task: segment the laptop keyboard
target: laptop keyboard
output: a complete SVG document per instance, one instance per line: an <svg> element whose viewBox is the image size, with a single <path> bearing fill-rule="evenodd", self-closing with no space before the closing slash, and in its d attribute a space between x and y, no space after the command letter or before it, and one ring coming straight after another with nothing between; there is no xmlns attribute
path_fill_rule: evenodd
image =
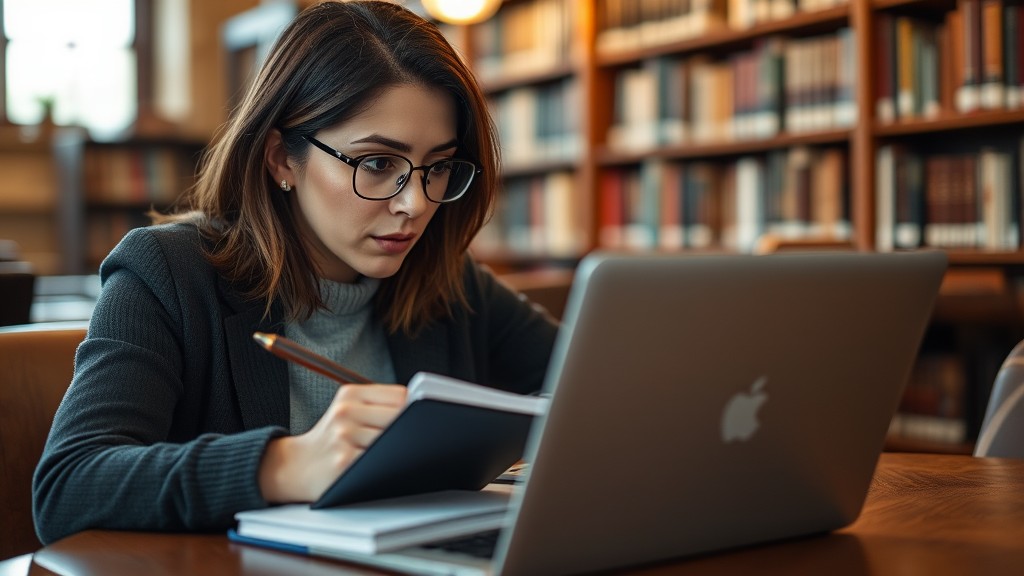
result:
<svg viewBox="0 0 1024 576"><path fill-rule="evenodd" d="M456 539L423 545L424 548L445 550L444 551L463 554L478 558L489 559L493 557L494 552L497 541L499 530L491 530Z"/></svg>

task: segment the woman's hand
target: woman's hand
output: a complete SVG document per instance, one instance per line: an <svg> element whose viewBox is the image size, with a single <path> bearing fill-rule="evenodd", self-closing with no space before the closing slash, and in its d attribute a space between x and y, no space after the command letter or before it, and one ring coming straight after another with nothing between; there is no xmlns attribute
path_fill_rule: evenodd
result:
<svg viewBox="0 0 1024 576"><path fill-rule="evenodd" d="M272 503L309 502L318 498L336 479L376 438L395 418L404 405L406 396L406 387L393 384L352 384L340 387L327 411L311 429L302 435L277 438L269 442L259 469L259 486L264 499Z"/></svg>

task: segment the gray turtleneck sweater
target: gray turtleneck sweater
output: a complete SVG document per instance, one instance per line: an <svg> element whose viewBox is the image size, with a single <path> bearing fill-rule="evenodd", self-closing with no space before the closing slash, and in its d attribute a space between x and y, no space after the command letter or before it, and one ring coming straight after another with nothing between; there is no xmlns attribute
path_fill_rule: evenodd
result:
<svg viewBox="0 0 1024 576"><path fill-rule="evenodd" d="M328 309L318 311L306 321L288 323L285 328L285 336L321 355L331 359L377 382L392 383L396 381L384 329L381 323L372 321L372 298L379 285L379 280L365 277L352 285L325 280L321 281L322 296ZM290 433L303 434L316 423L330 404L338 388L338 384L326 377L294 363L289 363L290 401Z"/></svg>

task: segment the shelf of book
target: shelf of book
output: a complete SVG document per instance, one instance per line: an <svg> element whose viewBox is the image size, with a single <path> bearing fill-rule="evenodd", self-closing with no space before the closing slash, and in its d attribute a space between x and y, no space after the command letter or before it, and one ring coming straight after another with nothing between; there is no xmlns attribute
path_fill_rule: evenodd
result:
<svg viewBox="0 0 1024 576"><path fill-rule="evenodd" d="M510 73L500 76L496 76L481 82L485 94L492 95L529 85L537 85L554 82L573 77L579 69L573 62L561 62L551 66L523 72Z"/></svg>
<svg viewBox="0 0 1024 576"><path fill-rule="evenodd" d="M573 158L537 158L532 161L509 165L505 164L502 168L502 177L505 179L510 179L544 175L559 172L574 172L578 170L580 166L579 161Z"/></svg>
<svg viewBox="0 0 1024 576"><path fill-rule="evenodd" d="M1020 29L1024 21L1024 15L1018 2L1001 0L957 0L948 2L926 2L901 4L894 9L880 8L875 12L872 27L877 40L873 55L877 117L884 124L907 118L947 117L994 110L1019 110L1024 104L1024 66ZM963 120L951 119L953 128L974 124L967 115ZM1003 122L998 115L990 121Z"/></svg>
<svg viewBox="0 0 1024 576"><path fill-rule="evenodd" d="M731 51L752 45L756 40L774 35L785 34L798 36L811 35L833 30L848 24L850 12L849 6L843 4L814 10L795 11L789 16L744 27L739 24L729 25L719 17L708 22L704 32L683 31L682 34L690 37L675 40L620 42L612 48L597 49L596 64L603 67L617 66L660 56L702 52L720 52Z"/></svg>
<svg viewBox="0 0 1024 576"><path fill-rule="evenodd" d="M953 133L982 129L990 127L1020 124L1024 129L1024 110L995 110L993 111L979 111L967 114L944 113L933 118L920 118L904 119L896 123L877 123L873 128L874 134L880 138L948 132Z"/></svg>
<svg viewBox="0 0 1024 576"><path fill-rule="evenodd" d="M933 34L958 22L966 35L969 28L954 16L981 2L993 27L993 0L885 0L868 3L792 2L713 2L699 3L538 0L508 0L495 23L470 30L472 62L488 71L486 85L501 118L504 99L513 93L531 104L513 105L505 114L516 128L533 125L523 136L505 138L505 175L512 180L570 171L599 215L602 174L651 161L721 160L727 162L793 148L829 149L837 145L848 149L847 207L856 248L877 248L877 150L902 139L912 146L927 140L928 154L942 146L933 136L951 134L962 148L964 141L984 144L987 128L1024 124L1024 116L1012 97L1016 73L1009 68L1020 42L1011 18L1021 13L1011 1L998 13L1006 82L1002 108L979 93L976 107L962 105L964 73L955 68L967 58L953 58L952 48L968 45L951 34ZM905 80L942 82L943 90L927 96L913 83L908 92L891 94L896 112L892 119L884 118L878 62L904 63L908 36L916 56L931 54L931 59L901 71ZM705 103L726 105L714 114L683 97L680 117L642 117L672 105L680 93L665 81L682 82L691 94L711 94ZM793 75L807 65L838 71L830 77L819 71L812 92L825 99L804 110L808 103ZM543 15L557 15L544 29L556 31L554 40L540 40L536 29L522 35L514 23L539 22ZM600 217L594 217L582 235L592 240L582 250L600 247ZM769 98L745 102L756 118L743 109L743 92L753 85L773 93ZM883 22L891 21L902 32L900 41L891 45L882 42ZM538 105L552 85L562 87L557 106ZM561 124L549 134L536 133L554 117ZM849 86L847 70L870 72ZM549 136L567 151L550 154ZM987 247L997 253L1017 250L1018 246ZM716 117L717 126L699 126L707 117ZM960 250L970 247L939 244L942 248ZM501 133L515 132L504 122ZM921 104L926 96L937 102Z"/></svg>
<svg viewBox="0 0 1024 576"><path fill-rule="evenodd" d="M205 144L194 140L170 137L132 138L115 141L94 141L81 129L69 128L55 134L53 148L58 173L63 253L65 259L62 274L95 273L104 257L130 229L150 223L148 212L152 209L165 209L173 205L182 193L193 183L200 154Z"/></svg>
<svg viewBox="0 0 1024 576"><path fill-rule="evenodd" d="M4 175L3 184L0 194L0 241L8 241L17 247L15 258L29 262L35 274L51 274L58 271L60 258L56 217L58 203L54 191L54 168L49 145L49 126L22 127L14 125L0 126L0 169Z"/></svg>
<svg viewBox="0 0 1024 576"><path fill-rule="evenodd" d="M933 10L945 12L955 6L956 0L871 0L870 4L871 8L876 10L899 9L909 8L915 10Z"/></svg>
<svg viewBox="0 0 1024 576"><path fill-rule="evenodd" d="M729 141L656 147L643 151L623 151L605 148L594 150L598 163L603 166L615 166L639 163L649 158L666 159L704 159L720 157L736 157L801 146L843 144L849 141L851 134L848 129L842 129L800 134L781 134L773 137L755 140Z"/></svg>
<svg viewBox="0 0 1024 576"><path fill-rule="evenodd" d="M574 75L577 71L578 52L577 3L560 0L507 1L495 16L472 28L468 42L464 42L470 61L485 89L492 92L509 87L555 80Z"/></svg>

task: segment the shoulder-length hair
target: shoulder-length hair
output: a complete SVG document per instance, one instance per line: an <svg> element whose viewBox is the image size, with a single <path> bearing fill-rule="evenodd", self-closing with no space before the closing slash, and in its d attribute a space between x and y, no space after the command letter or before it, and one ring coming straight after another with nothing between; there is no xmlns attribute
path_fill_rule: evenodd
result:
<svg viewBox="0 0 1024 576"><path fill-rule="evenodd" d="M305 319L324 306L319 289L318 271L303 245L287 199L272 178L264 160L264 145L270 131L279 129L288 155L304 163L310 148L304 137L349 119L366 107L384 88L409 82L441 89L452 96L457 108L458 156L474 162L482 170L463 199L439 207L423 235L396 274L383 280L374 301L375 310L390 332L416 333L424 326L451 313L453 305L468 303L463 288L463 259L471 241L489 217L495 199L500 149L485 99L473 75L436 26L400 6L384 1L325 2L312 6L300 13L279 37L249 89L207 152L187 202L191 212L156 217L158 221L196 220L210 242L207 257L224 276L241 287L245 296L264 301L268 315L275 298L282 302L287 319Z"/></svg>

